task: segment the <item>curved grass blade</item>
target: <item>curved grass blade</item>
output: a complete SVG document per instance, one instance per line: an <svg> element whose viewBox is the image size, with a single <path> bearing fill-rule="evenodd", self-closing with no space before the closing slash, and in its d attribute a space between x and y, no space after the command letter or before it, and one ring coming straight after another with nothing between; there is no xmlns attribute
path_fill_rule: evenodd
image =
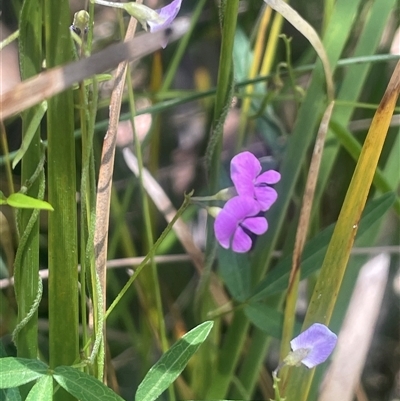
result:
<svg viewBox="0 0 400 401"><path fill-rule="evenodd" d="M303 34L311 44L321 60L324 69L327 88L328 99L333 101L334 95L334 88L332 76L332 69L325 49L317 33L311 25L306 21L290 6L282 0L264 0L269 6L279 13L299 31Z"/></svg>
<svg viewBox="0 0 400 401"><path fill-rule="evenodd" d="M361 215L369 192L390 123L394 108L400 93L400 61L396 67L380 104L376 112L364 143L362 151L350 184L331 240L325 257L317 283L314 289L303 327L305 328L315 321L325 324L329 323L336 301L346 268L350 253L359 224ZM315 370L296 369L289 372L287 395L287 401L303 401L307 399Z"/></svg>
<svg viewBox="0 0 400 401"><path fill-rule="evenodd" d="M324 256L334 229L335 225L332 224L307 243L304 250L302 264L301 279L306 278L317 271L322 264ZM250 299L251 302L262 300L267 296L275 294L283 291L287 288L287 284L290 272L291 260L291 254L278 263L275 267L260 283L255 289L253 294ZM357 238L362 238L363 235L367 233L372 224L381 218L392 206L396 198L395 193L387 193L379 198L368 203L364 211L363 216L360 222Z"/></svg>
<svg viewBox="0 0 400 401"><path fill-rule="evenodd" d="M43 101L35 110L34 114L27 128L20 148L17 152L13 160L12 165L13 169L15 168L26 152L30 144L36 133L42 119L47 109L47 102Z"/></svg>

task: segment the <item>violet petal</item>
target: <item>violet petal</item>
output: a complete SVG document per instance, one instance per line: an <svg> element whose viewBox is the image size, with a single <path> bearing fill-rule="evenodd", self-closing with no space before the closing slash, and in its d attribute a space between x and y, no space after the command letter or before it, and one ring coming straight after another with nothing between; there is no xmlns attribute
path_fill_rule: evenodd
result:
<svg viewBox="0 0 400 401"><path fill-rule="evenodd" d="M255 196L260 205L262 211L267 211L275 202L278 197L278 196L277 192L272 188L267 186L261 187L257 187L257 185L254 189Z"/></svg>
<svg viewBox="0 0 400 401"><path fill-rule="evenodd" d="M240 153L232 158L231 163L230 175L232 180L239 195L253 196L254 192L254 181L261 170L261 165L259 161L252 153L246 151Z"/></svg>
<svg viewBox="0 0 400 401"><path fill-rule="evenodd" d="M254 234L259 235L263 234L267 231L268 227L268 224L266 218L261 216L257 216L255 217L250 217L244 220L241 224L244 227Z"/></svg>
<svg viewBox="0 0 400 401"><path fill-rule="evenodd" d="M214 229L215 235L217 240L223 248L227 249L230 247L231 239L237 227L237 220L229 213L222 211L218 215L215 220L214 225Z"/></svg>
<svg viewBox="0 0 400 401"><path fill-rule="evenodd" d="M155 32L159 30L163 29L170 25L177 15L179 11L181 6L182 0L173 0L171 3L159 9L155 10L159 15L163 21L162 23L157 22L153 21L147 21L151 32Z"/></svg>
<svg viewBox="0 0 400 401"><path fill-rule="evenodd" d="M238 226L234 234L232 242L232 250L235 252L239 253L243 253L247 252L251 249L252 243L252 241L248 234L241 228L243 227Z"/></svg>
<svg viewBox="0 0 400 401"><path fill-rule="evenodd" d="M311 368L325 361L329 357L336 345L337 340L337 336L323 324L315 323L306 330L301 333L290 342L292 350L295 351L298 349L309 349L310 351L306 357L301 362L309 368Z"/></svg>
<svg viewBox="0 0 400 401"><path fill-rule="evenodd" d="M281 177L281 174L278 172L274 170L269 170L259 175L256 179L255 183L258 184L263 183L270 184L274 184L280 181Z"/></svg>
<svg viewBox="0 0 400 401"><path fill-rule="evenodd" d="M249 250L251 246L251 240L249 236L240 229L237 233L239 225L249 217L256 216L260 211L260 205L256 200L250 197L242 196L236 196L227 201L224 206L215 219L214 226L215 235L218 242L227 250L233 244L233 249L237 252L246 252L245 249Z"/></svg>

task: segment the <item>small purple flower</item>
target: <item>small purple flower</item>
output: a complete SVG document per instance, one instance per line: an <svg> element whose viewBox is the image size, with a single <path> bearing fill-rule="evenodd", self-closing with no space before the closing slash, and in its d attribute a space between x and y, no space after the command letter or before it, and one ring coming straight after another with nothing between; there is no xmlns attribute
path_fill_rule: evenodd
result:
<svg viewBox="0 0 400 401"><path fill-rule="evenodd" d="M227 249L232 246L233 252L243 253L249 251L252 245L252 240L249 233L260 235L266 232L268 228L267 220L262 216L258 216L261 209L259 204L254 198L247 196L236 196L227 201L223 208L216 217L214 224L214 229L216 237L221 246Z"/></svg>
<svg viewBox="0 0 400 401"><path fill-rule="evenodd" d="M151 33L168 27L176 17L181 7L182 0L174 0L168 5L156 10L154 10L142 4L134 2L121 3L104 0L94 0L95 3L105 6L123 9L139 21L146 31L149 25Z"/></svg>
<svg viewBox="0 0 400 401"><path fill-rule="evenodd" d="M277 171L269 170L260 174L262 168L260 162L252 153L246 151L236 155L231 162L231 178L239 196L244 195L249 196L255 199L259 202L261 211L265 211L269 209L276 200L278 196L276 191L268 185L277 183L280 180L281 176Z"/></svg>
<svg viewBox="0 0 400 401"><path fill-rule="evenodd" d="M163 21L161 24L150 20L147 22L150 28L150 31L153 32L160 30L170 25L177 15L179 11L181 6L182 0L174 0L169 4L159 9L155 10Z"/></svg>
<svg viewBox="0 0 400 401"><path fill-rule="evenodd" d="M309 368L312 368L319 364L323 363L331 354L336 346L337 336L328 328L324 325L319 323L315 323L308 328L308 329L301 333L290 342L292 351L284 361L289 365L296 365L302 363Z"/></svg>

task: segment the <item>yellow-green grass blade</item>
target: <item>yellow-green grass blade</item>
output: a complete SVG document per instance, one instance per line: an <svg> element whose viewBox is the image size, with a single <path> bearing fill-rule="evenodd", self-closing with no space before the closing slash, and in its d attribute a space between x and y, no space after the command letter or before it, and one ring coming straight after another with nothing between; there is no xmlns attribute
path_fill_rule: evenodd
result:
<svg viewBox="0 0 400 401"><path fill-rule="evenodd" d="M307 328L314 322L319 322L328 325L335 305L356 233L358 228L358 224L368 196L377 165L386 136L395 105L400 92L400 61L396 67L387 89L372 122L358 162L350 184L330 243L309 306L304 323L303 328ZM288 401L306 401L308 396L315 369L308 370L302 367L298 369L292 369L289 375L286 395Z"/></svg>

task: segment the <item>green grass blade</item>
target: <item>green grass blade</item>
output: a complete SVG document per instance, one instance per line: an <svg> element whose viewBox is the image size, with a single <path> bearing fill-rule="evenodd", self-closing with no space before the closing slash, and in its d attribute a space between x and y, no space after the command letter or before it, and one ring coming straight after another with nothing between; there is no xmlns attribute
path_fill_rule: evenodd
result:
<svg viewBox="0 0 400 401"><path fill-rule="evenodd" d="M333 233L335 225L331 225L325 229L307 243L303 252L301 278L304 279L317 271L321 267L328 245ZM289 277L292 255L288 255L274 267L274 269L258 284L250 298L253 302L261 300L268 296L284 291L286 289ZM394 193L387 193L379 198L368 203L361 218L357 234L356 243L364 237L368 232L373 223L381 219L392 206L396 197Z"/></svg>
<svg viewBox="0 0 400 401"><path fill-rule="evenodd" d="M38 221L39 210L20 210L18 224L19 231L22 235L15 262L15 289L18 307L18 324L28 315L32 305L35 301L38 291L39 255L39 225ZM23 2L20 22L19 51L21 78L25 80L35 75L41 71L43 57L42 52L42 6L40 0L33 0ZM25 185L34 176L42 156L40 141L40 132L38 128L41 118L40 106L23 112L22 117L22 140L23 144L29 137L30 146L26 150L21 167L21 184ZM37 311L21 330L16 338L18 356L28 358L36 358L38 354L37 335L38 331L37 320ZM44 191L44 174L42 173L27 190L26 195L35 198L42 198Z"/></svg>
<svg viewBox="0 0 400 401"><path fill-rule="evenodd" d="M49 215L49 233L48 256L49 280L48 284L49 294L49 336L50 366L69 365L79 359L78 322L77 230L75 153L74 130L74 109L72 91L68 90L48 100L47 124L48 132L48 155L47 159L48 173L48 196L50 204L54 207L54 212ZM69 30L69 2L65 0L57 1L45 0L45 38L47 67L51 68L70 61L73 55L72 41ZM55 400L70 400L74 398L63 391L58 391L55 396Z"/></svg>
<svg viewBox="0 0 400 401"><path fill-rule="evenodd" d="M356 58L372 56L377 50L383 31L387 25L387 21L397 0L380 1L375 0L372 4L358 41L352 56ZM333 113L331 121L337 122L346 128L354 112L354 108L347 106L341 106L339 101L356 102L360 94L364 87L368 73L371 68L371 64L361 64L355 63L349 65L348 70L341 83L341 86L337 96L337 104ZM337 133L332 129L328 132L327 141L330 144L324 150L323 160L318 180L317 199L321 197L322 192L325 188L335 160L339 150L340 143L334 139Z"/></svg>
<svg viewBox="0 0 400 401"><path fill-rule="evenodd" d="M29 125L26 130L20 149L16 153L12 163L12 167L14 168L22 158L27 151L29 146L33 140L34 136L38 134L38 128L45 113L47 109L47 102L43 101L41 104L34 108L34 114L31 120Z"/></svg>
<svg viewBox="0 0 400 401"><path fill-rule="evenodd" d="M281 181L275 187L280 197L269 213L269 231L259 239L256 248L255 258L254 281L258 282L265 272L268 266L270 257L286 214L300 171L299 167L304 161L312 140L324 106L326 107L326 97L324 91L324 76L321 63L317 63L314 69L311 82L298 115L296 125L289 141L287 151L280 170L282 177ZM335 67L348 38L354 19L357 15L359 0L349 2L345 0L340 0L336 3L334 15L332 15L327 35L323 42L332 68Z"/></svg>
<svg viewBox="0 0 400 401"><path fill-rule="evenodd" d="M373 120L345 198L337 223L322 266L320 274L311 299L304 323L304 328L308 327L314 322L319 322L327 325L330 321L345 271L360 219L372 182L396 102L400 92L400 61L396 67L391 80ZM296 369L289 373L287 392L287 401L303 401L307 400L315 369Z"/></svg>

